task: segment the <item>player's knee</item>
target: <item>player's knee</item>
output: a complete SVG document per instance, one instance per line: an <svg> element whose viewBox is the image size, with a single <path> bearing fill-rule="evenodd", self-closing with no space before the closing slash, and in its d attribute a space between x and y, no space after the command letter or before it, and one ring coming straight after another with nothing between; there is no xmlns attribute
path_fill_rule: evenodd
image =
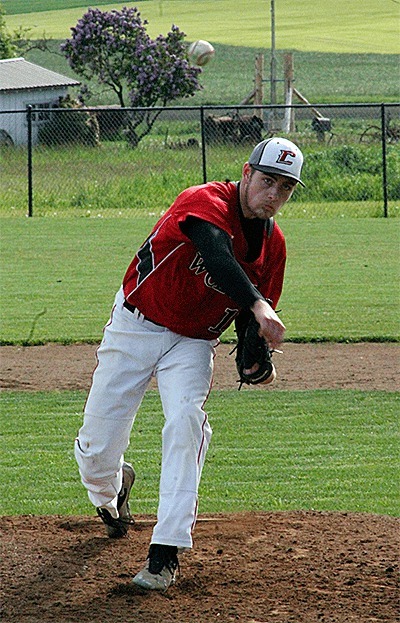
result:
<svg viewBox="0 0 400 623"><path fill-rule="evenodd" d="M101 479L107 476L115 475L119 468L119 456L111 452L107 446L97 447L92 446L88 440L78 437L75 442L75 457L78 464L81 475L84 479L91 480Z"/></svg>
<svg viewBox="0 0 400 623"><path fill-rule="evenodd" d="M212 435L212 430L206 413L200 409L195 407L190 408L186 407L176 411L173 416L168 418L165 429L174 434L175 439L175 443L185 446L192 441L197 444L198 440L202 438L209 442Z"/></svg>

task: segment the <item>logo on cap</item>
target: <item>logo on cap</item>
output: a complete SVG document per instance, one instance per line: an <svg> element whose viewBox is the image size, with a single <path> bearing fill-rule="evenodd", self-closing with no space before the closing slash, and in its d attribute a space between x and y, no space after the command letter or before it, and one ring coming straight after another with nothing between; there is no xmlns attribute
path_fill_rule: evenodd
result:
<svg viewBox="0 0 400 623"><path fill-rule="evenodd" d="M248 163L255 169L265 173L272 173L285 175L294 179L303 186L304 185L300 178L303 161L303 155L296 145L287 139L277 137L265 140L259 143L253 150L249 158Z"/></svg>
<svg viewBox="0 0 400 623"><path fill-rule="evenodd" d="M278 163L290 166L293 164L293 160L287 160L288 157L296 158L296 154L292 151L288 150L280 150L280 153L276 161Z"/></svg>

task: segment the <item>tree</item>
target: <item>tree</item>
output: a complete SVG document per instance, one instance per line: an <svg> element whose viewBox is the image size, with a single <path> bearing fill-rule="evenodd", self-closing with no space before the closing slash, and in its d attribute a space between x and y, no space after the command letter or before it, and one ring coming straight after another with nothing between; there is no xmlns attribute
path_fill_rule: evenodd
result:
<svg viewBox="0 0 400 623"><path fill-rule="evenodd" d="M137 108L162 107L178 98L189 97L201 88L197 78L202 69L190 65L183 41L185 34L175 25L166 36L160 35L154 40L146 32L147 20L142 20L138 9L124 7L121 11L113 10L109 12L90 8L72 29L72 37L62 45L62 49L72 69L79 75L89 80L96 79L114 91L122 108L126 107L127 97L131 107ZM161 111L135 111L130 114L127 135L131 145L136 146L144 136L148 134Z"/></svg>
<svg viewBox="0 0 400 623"><path fill-rule="evenodd" d="M20 26L10 33L7 29L4 16L5 12L1 2L0 3L0 59L7 59L26 54L32 50L51 51L50 46L50 42L47 38L44 33L41 39L32 40L31 35L32 29L28 27L24 27Z"/></svg>
<svg viewBox="0 0 400 623"><path fill-rule="evenodd" d="M0 59L6 59L15 57L17 49L12 40L12 36L7 30L4 16L5 12L1 4L0 5Z"/></svg>

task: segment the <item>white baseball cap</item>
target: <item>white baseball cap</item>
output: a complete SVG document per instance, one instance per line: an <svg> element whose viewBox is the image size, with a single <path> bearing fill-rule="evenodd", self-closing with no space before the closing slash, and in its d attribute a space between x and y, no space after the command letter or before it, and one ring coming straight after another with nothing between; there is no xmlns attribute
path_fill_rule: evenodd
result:
<svg viewBox="0 0 400 623"><path fill-rule="evenodd" d="M248 163L255 169L267 173L274 173L284 175L297 181L303 186L305 186L300 178L303 161L303 155L299 148L292 142L287 139L278 137L268 139L261 142L255 147L249 158Z"/></svg>

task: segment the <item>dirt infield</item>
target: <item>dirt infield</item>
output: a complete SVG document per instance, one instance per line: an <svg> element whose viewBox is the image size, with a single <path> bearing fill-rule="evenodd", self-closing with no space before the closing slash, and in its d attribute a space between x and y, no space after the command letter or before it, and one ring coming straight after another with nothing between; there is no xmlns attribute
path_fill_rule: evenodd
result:
<svg viewBox="0 0 400 623"><path fill-rule="evenodd" d="M200 515L194 536L194 549L181 557L181 570L176 585L165 594L145 593L134 587L130 580L143 563L155 517L138 516L126 539L114 542L105 536L101 522L95 517L0 517L1 551L0 620L5 623L163 623L370 623L395 623L400 621L399 550L400 519L392 517L365 514L308 512L254 512L222 515ZM278 370L277 391L287 389L346 388L366 390L398 390L399 348L396 344L306 345L285 344L283 355L275 355ZM82 345L68 346L47 345L27 348L4 347L0 349L0 388L21 390L88 389L95 360L95 346ZM221 345L218 350L214 386L218 389L236 386L236 374L229 346ZM265 388L244 388L244 391L272 391Z"/></svg>
<svg viewBox="0 0 400 623"><path fill-rule="evenodd" d="M274 354L274 361L278 372L278 376L273 388L277 390L336 389L393 390L399 389L400 356L400 345L393 343L316 344L296 344L288 343L283 346L283 354ZM97 345L80 344L67 346L48 344L29 348L5 346L0 348L0 387L4 389L31 390L46 390L89 389ZM233 345L220 344L217 350L215 368L214 389L236 388L237 377L233 355L229 355ZM259 389L266 391L265 387L251 387L244 390L253 391Z"/></svg>

